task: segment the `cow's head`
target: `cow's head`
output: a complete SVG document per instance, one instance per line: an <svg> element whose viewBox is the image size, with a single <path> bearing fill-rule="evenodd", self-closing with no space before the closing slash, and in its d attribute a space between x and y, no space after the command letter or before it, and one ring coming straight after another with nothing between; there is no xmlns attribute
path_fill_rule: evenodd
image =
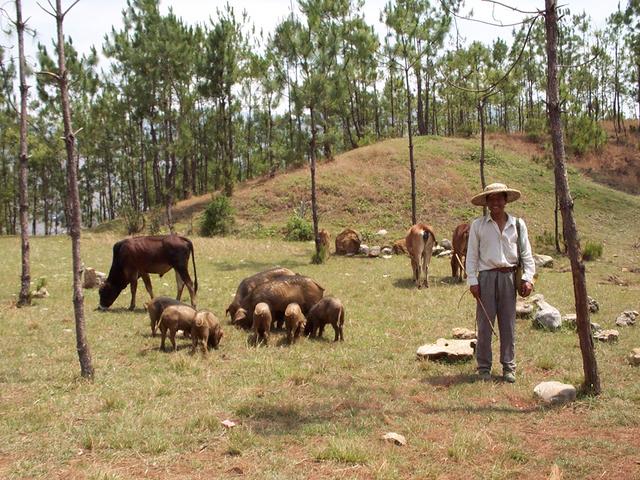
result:
<svg viewBox="0 0 640 480"><path fill-rule="evenodd" d="M100 287L99 292L100 301L99 308L102 309L106 309L110 307L114 302L117 298L122 290L115 287L108 280Z"/></svg>

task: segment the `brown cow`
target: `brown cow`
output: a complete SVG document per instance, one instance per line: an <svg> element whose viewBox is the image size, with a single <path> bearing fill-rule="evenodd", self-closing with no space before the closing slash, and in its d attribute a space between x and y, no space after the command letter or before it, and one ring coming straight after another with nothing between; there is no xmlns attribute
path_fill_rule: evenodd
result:
<svg viewBox="0 0 640 480"><path fill-rule="evenodd" d="M244 328L250 328L253 323L253 314L256 304L263 302L269 305L273 319L277 321L279 329L283 325L285 308L291 303L298 303L304 315L311 307L323 297L324 289L310 278L300 275L275 277L271 282L257 286L245 300L233 319L233 323Z"/></svg>
<svg viewBox="0 0 640 480"><path fill-rule="evenodd" d="M428 278L428 270L433 248L436 241L432 227L426 224L418 223L410 228L406 237L406 245L411 260L413 275L417 288L421 288L423 285L427 288L429 287Z"/></svg>
<svg viewBox="0 0 640 480"><path fill-rule="evenodd" d="M457 226L453 232L452 241L452 250L451 265L452 277L461 283L463 281L463 272L466 279L466 271L464 271L464 267L467 251L470 226L468 223L464 223Z"/></svg>
<svg viewBox="0 0 640 480"><path fill-rule="evenodd" d="M273 278L283 276L292 276L296 274L287 268L275 267L268 270L263 271L246 278L241 281L238 287L234 298L231 304L227 308L225 314L229 313L232 323L238 310L241 306L242 302L257 286L270 282Z"/></svg>
<svg viewBox="0 0 640 480"><path fill-rule="evenodd" d="M153 292L149 274L155 273L161 276L171 269L175 270L177 286L177 300L181 299L183 289L186 284L190 294L191 304L195 308L196 302L196 294L198 286L194 252L192 242L187 238L176 235L166 236L146 236L127 238L114 244L112 265L107 279L99 291L101 309L106 309L110 307L123 289L130 285L132 297L129 310L133 310L135 306L135 298L138 278L142 278L149 294L153 299ZM192 283L188 270L188 256L192 256L195 282Z"/></svg>

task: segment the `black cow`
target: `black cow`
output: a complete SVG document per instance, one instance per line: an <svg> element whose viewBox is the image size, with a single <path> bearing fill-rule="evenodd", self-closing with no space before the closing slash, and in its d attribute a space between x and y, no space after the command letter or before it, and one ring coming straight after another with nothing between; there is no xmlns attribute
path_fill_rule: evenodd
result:
<svg viewBox="0 0 640 480"><path fill-rule="evenodd" d="M132 297L129 309L133 310L135 306L135 300L138 278L142 278L149 294L153 299L153 293L149 273L155 273L161 276L171 269L175 270L177 286L177 299L180 300L185 284L190 292L191 304L195 309L196 303L196 293L198 288L195 258L192 242L187 238L176 235L167 236L145 236L128 238L115 243L113 247L113 259L107 280L99 290L101 309L106 309L111 306L124 288L130 284ZM193 262L195 283L192 283L188 270L188 261L191 254Z"/></svg>

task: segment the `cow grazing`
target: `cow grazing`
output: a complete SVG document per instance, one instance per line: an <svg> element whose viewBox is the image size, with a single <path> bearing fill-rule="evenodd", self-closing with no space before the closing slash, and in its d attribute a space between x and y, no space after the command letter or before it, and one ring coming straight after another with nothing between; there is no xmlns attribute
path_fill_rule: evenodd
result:
<svg viewBox="0 0 640 480"><path fill-rule="evenodd" d="M192 307L196 306L196 293L198 288L194 249L191 241L184 237L176 235L166 236L146 236L127 238L116 243L113 247L113 260L107 279L99 291L101 309L108 309L126 286L130 285L132 298L129 309L134 310L138 277L142 278L149 294L153 299L153 292L149 274L155 273L161 276L171 269L175 270L177 286L177 300L181 299L183 289L186 284L189 291ZM188 271L188 262L190 254L192 258L195 282L193 283Z"/></svg>
<svg viewBox="0 0 640 480"><path fill-rule="evenodd" d="M297 303L304 314L323 297L324 289L310 278L300 275L276 277L268 283L257 286L244 301L233 320L234 324L248 328L253 324L253 313L257 304L263 302L269 305L273 320L277 320L278 328L282 328L285 310L290 303Z"/></svg>
<svg viewBox="0 0 640 480"><path fill-rule="evenodd" d="M231 304L227 308L225 314L229 314L232 321L236 316L237 311L241 306L244 299L258 286L270 282L273 278L283 276L292 276L296 274L287 268L275 267L268 270L263 271L246 278L241 281L238 287L234 298Z"/></svg>
<svg viewBox="0 0 640 480"><path fill-rule="evenodd" d="M310 310L307 315L307 323L305 329L305 335L322 337L325 325L332 324L335 334L334 341L344 341L343 330L345 311L343 304L338 298L332 297L325 297L315 304Z"/></svg>
<svg viewBox="0 0 640 480"><path fill-rule="evenodd" d="M416 284L417 288L421 288L422 286L429 287L428 278L428 270L433 248L436 241L432 226L421 223L418 223L410 228L406 237L406 246L411 259L413 278Z"/></svg>
<svg viewBox="0 0 640 480"><path fill-rule="evenodd" d="M463 266L464 266L466 258L469 235L470 226L468 223L464 223L457 226L453 232L452 241L452 248L451 265L452 277L460 282L463 280L463 272L466 279L466 273Z"/></svg>

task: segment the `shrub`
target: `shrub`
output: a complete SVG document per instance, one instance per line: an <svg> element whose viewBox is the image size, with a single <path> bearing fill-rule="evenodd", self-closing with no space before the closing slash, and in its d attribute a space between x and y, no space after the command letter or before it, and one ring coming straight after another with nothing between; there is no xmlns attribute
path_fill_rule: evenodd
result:
<svg viewBox="0 0 640 480"><path fill-rule="evenodd" d="M308 241L313 239L313 227L311 223L296 212L289 218L289 219L285 228L285 239L291 241Z"/></svg>
<svg viewBox="0 0 640 480"><path fill-rule="evenodd" d="M133 235L141 232L145 227L145 219L144 214L136 209L130 205L126 205L120 208L120 215L123 219L127 233L130 235Z"/></svg>
<svg viewBox="0 0 640 480"><path fill-rule="evenodd" d="M328 250L326 246L322 245L321 244L319 253L315 251L311 259L311 263L317 265L322 264L327 260L328 256Z"/></svg>
<svg viewBox="0 0 640 480"><path fill-rule="evenodd" d="M229 233L234 224L233 211L229 197L222 195L214 197L205 210L203 216L200 226L200 234L208 237L216 235L223 235Z"/></svg>
<svg viewBox="0 0 640 480"><path fill-rule="evenodd" d="M601 257L603 252L603 244L599 242L595 242L587 241L584 248L582 253L582 257L583 261L587 261L594 260Z"/></svg>
<svg viewBox="0 0 640 480"><path fill-rule="evenodd" d="M605 131L598 122L587 116L581 116L568 125L568 129L567 136L569 147L574 154L581 155L591 150L598 150L606 143L607 135Z"/></svg>
<svg viewBox="0 0 640 480"><path fill-rule="evenodd" d="M547 132L547 122L546 117L531 117L526 120L524 128L525 133L528 140L532 142L539 142L546 136Z"/></svg>
<svg viewBox="0 0 640 480"><path fill-rule="evenodd" d="M149 223L148 228L149 234L153 235L157 235L160 233L163 222L163 213L161 208L154 208L148 213L149 219Z"/></svg>

